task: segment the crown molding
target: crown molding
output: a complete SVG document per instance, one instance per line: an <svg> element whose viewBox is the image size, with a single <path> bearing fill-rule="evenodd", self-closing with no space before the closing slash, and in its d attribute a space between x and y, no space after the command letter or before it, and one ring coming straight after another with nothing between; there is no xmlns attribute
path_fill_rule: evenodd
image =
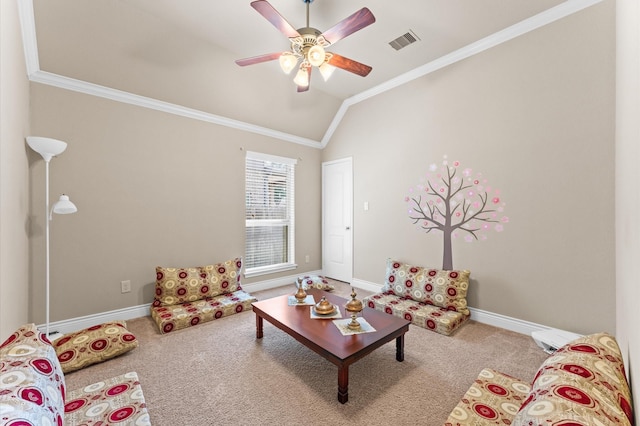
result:
<svg viewBox="0 0 640 426"><path fill-rule="evenodd" d="M36 82L125 103L224 126L314 148L323 149L331 139L348 110L351 106L378 95L477 54L601 2L605 0L568 0L558 5L486 37L365 91L344 100L320 141L310 139L241 121L162 101L40 70L38 53L33 4L33 0L17 0L19 15L21 25L27 72L30 81Z"/></svg>

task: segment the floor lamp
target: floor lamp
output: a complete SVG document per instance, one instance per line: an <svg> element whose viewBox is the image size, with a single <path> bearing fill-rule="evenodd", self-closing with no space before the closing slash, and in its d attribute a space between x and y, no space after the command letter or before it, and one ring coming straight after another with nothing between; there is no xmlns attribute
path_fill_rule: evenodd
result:
<svg viewBox="0 0 640 426"><path fill-rule="evenodd" d="M67 147L67 143L56 139L41 137L27 137L27 142L30 148L41 155L45 161L45 211L46 245L46 270L45 274L46 298L46 336L49 337L50 314L50 222L53 217L53 213L60 214L69 214L77 212L76 206L70 201L67 195L62 194L50 210L49 203L49 163L52 158L63 153Z"/></svg>

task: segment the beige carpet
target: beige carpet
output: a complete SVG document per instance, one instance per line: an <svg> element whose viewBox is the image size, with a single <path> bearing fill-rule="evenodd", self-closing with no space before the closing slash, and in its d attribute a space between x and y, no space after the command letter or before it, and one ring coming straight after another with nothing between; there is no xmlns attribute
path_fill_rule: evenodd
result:
<svg viewBox="0 0 640 426"><path fill-rule="evenodd" d="M125 355L66 375L67 389L74 389L130 371L138 372L153 425L171 426L210 425L289 425L297 424L320 425L441 425L483 367L491 367L529 382L546 356L528 336L474 322L467 323L451 338L411 325L405 339L405 359L402 363L395 361L395 342L390 342L351 366L349 378L349 401L344 405L337 402L337 367L265 321L263 340L255 339L255 316L252 311L239 314L164 335L160 335L150 317L128 320L128 327L139 339L140 347ZM253 293L259 300L294 292L294 285ZM351 292L347 284L337 283L336 293L345 297ZM371 293L357 289L359 298Z"/></svg>

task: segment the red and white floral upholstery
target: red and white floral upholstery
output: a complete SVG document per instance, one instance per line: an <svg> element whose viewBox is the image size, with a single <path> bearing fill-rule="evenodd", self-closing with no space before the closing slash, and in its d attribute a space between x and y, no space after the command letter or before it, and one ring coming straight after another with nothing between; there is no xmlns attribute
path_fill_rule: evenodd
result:
<svg viewBox="0 0 640 426"><path fill-rule="evenodd" d="M575 426L633 425L632 399L625 373L623 359L614 337L605 333L597 333L574 340L561 348L544 362L537 373L531 386L525 383L490 369L483 370L447 419L444 426L480 425Z"/></svg>
<svg viewBox="0 0 640 426"><path fill-rule="evenodd" d="M201 267L179 268L169 268L157 267L155 297L151 307L151 316L158 326L159 331L163 334L178 330L251 309L251 304L258 300L242 289L241 284L242 258L236 258L223 262Z"/></svg>
<svg viewBox="0 0 640 426"><path fill-rule="evenodd" d="M171 306L183 303L196 301L226 293L230 293L241 289L240 284L242 264L242 258L238 258L207 266L183 268L174 268L156 267L156 282L154 306Z"/></svg>
<svg viewBox="0 0 640 426"><path fill-rule="evenodd" d="M0 424L4 426L48 426L127 425L146 426L151 424L137 374L133 372L87 386L83 389L66 392L64 375L54 349L44 334L39 332L34 324L26 324L13 333L0 347Z"/></svg>
<svg viewBox="0 0 640 426"><path fill-rule="evenodd" d="M387 263L385 282L381 292L362 299L365 306L403 318L418 326L449 336L471 317L467 305L466 296L469 284L469 278L470 272L466 270L441 270L416 266L389 259Z"/></svg>
<svg viewBox="0 0 640 426"><path fill-rule="evenodd" d="M542 424L603 425L629 425L633 423L632 400L625 373L623 359L614 337L604 333L598 333L574 340L557 351L543 363L534 380L531 393L522 406L514 420L518 424L538 423Z"/></svg>
<svg viewBox="0 0 640 426"><path fill-rule="evenodd" d="M102 362L125 353L138 347L138 342L136 338L126 327L126 322L122 320L107 322L89 327L73 333L67 334L53 342L60 364L64 373L75 371L93 364Z"/></svg>
<svg viewBox="0 0 640 426"><path fill-rule="evenodd" d="M207 299L170 306L151 307L151 316L158 326L159 330L163 334L178 330L238 313L252 309L250 305L258 299L241 290L228 294L224 294Z"/></svg>
<svg viewBox="0 0 640 426"><path fill-rule="evenodd" d="M482 369L477 378L451 413L444 426L461 425L509 425L531 390L530 384L491 369Z"/></svg>
<svg viewBox="0 0 640 426"><path fill-rule="evenodd" d="M438 307L421 302L415 301L407 297L397 296L392 292L385 292L383 293L375 294L362 299L365 306L408 320L413 324L448 336L452 334L465 322L470 318L470 315L466 315L456 311Z"/></svg>
<svg viewBox="0 0 640 426"><path fill-rule="evenodd" d="M65 425L134 425L139 426L151 424L139 380L136 372L130 372L123 375L107 380L95 383L78 390L71 391L67 397L65 407Z"/></svg>
<svg viewBox="0 0 640 426"><path fill-rule="evenodd" d="M331 291L336 290L334 286L330 284L326 277L317 275L305 275L297 278L296 283L296 288L301 286L305 291L311 289L317 289L327 291Z"/></svg>
<svg viewBox="0 0 640 426"><path fill-rule="evenodd" d="M8 426L51 425L62 425L64 414L65 383L64 376L57 358L55 351L44 334L39 332L34 324L28 324L21 327L10 336L0 347L0 424Z"/></svg>

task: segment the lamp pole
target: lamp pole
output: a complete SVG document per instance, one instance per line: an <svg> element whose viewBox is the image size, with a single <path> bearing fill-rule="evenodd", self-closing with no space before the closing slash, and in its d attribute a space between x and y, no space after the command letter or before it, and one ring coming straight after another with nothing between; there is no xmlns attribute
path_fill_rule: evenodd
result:
<svg viewBox="0 0 640 426"><path fill-rule="evenodd" d="M49 163L52 158L64 152L67 146L66 142L50 138L32 136L27 138L27 142L30 148L41 155L45 162L45 260L45 283L46 325L46 335L49 339L50 317L50 224L53 212L62 214L75 213L77 209L66 195L62 195L57 203L50 210L49 191Z"/></svg>

